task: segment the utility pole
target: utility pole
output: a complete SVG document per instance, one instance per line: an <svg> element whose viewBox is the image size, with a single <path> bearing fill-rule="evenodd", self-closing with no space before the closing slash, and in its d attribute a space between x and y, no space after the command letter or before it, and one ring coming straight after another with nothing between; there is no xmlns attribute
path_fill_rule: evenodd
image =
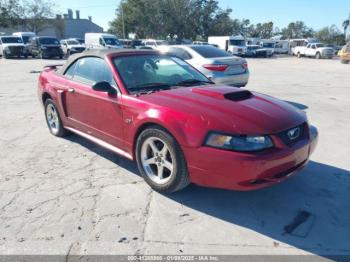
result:
<svg viewBox="0 0 350 262"><path fill-rule="evenodd" d="M121 8L122 23L123 39L126 39L125 32L125 27L124 14L123 5L124 1L122 0L121 0L120 4Z"/></svg>

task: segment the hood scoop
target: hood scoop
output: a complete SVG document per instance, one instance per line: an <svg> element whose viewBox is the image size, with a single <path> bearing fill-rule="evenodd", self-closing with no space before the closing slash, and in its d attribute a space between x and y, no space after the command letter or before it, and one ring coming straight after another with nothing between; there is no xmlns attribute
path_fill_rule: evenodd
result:
<svg viewBox="0 0 350 262"><path fill-rule="evenodd" d="M252 97L253 95L250 91L246 90L242 90L242 91L227 93L228 94L224 94L224 96L227 100L236 101L240 101L248 99Z"/></svg>
<svg viewBox="0 0 350 262"><path fill-rule="evenodd" d="M210 88L193 88L191 91L198 94L205 96L224 100L239 101L245 100L251 98L253 95L250 91L246 90L242 90L238 88L228 87L221 88L219 87L212 87Z"/></svg>

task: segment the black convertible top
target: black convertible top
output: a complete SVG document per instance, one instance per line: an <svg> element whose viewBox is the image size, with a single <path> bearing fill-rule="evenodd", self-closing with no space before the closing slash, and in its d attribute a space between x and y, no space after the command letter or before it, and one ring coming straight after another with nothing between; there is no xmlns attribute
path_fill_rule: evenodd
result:
<svg viewBox="0 0 350 262"><path fill-rule="evenodd" d="M77 60L83 57L98 57L104 59L108 56L130 55L139 54L157 54L160 52L159 51L147 49L90 49L80 53L74 54L70 56L66 63L55 72L60 75L61 75L65 74L64 73L71 64Z"/></svg>

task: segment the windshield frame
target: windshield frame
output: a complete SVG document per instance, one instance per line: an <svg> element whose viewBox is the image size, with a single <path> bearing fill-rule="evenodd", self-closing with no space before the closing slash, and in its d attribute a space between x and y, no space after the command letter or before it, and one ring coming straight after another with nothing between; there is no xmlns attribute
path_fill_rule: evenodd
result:
<svg viewBox="0 0 350 262"><path fill-rule="evenodd" d="M202 82L212 83L212 81L206 77L206 76L186 62L181 59L164 54L150 53L139 53L141 54L123 55L114 56L110 58L113 66L113 68L116 73L121 81L123 85L123 88L127 94L131 95L135 95L144 94L141 91L145 91L145 89L140 88L140 93L136 91L131 91L129 90L133 88L133 86L128 86L124 78L115 62L115 60L124 58L133 57L138 57L147 56L152 57L157 56L161 58L167 58L172 60L181 67L184 68L175 60L178 60L186 66L191 70L188 71L194 70L192 71L199 75L202 79L197 79L199 80L203 80ZM160 87L149 88L149 91L164 91L176 88L182 87L187 88L191 88L191 86L190 85L186 86L178 86L174 83L164 83L164 89L158 88ZM149 83L144 83L145 86ZM165 86L167 85L168 87Z"/></svg>

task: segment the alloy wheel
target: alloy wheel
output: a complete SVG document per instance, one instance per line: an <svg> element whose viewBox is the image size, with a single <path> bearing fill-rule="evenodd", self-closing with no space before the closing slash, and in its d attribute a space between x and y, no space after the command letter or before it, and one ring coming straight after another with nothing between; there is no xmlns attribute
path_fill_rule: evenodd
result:
<svg viewBox="0 0 350 262"><path fill-rule="evenodd" d="M52 133L57 134L59 131L59 120L57 112L55 108L52 104L48 104L47 107L46 112L46 116L48 124L52 132Z"/></svg>
<svg viewBox="0 0 350 262"><path fill-rule="evenodd" d="M168 182L171 178L173 174L174 166L174 158L168 146L162 139L155 137L150 137L142 143L141 152L141 158L142 166L146 174L151 180L157 184L164 184Z"/></svg>

